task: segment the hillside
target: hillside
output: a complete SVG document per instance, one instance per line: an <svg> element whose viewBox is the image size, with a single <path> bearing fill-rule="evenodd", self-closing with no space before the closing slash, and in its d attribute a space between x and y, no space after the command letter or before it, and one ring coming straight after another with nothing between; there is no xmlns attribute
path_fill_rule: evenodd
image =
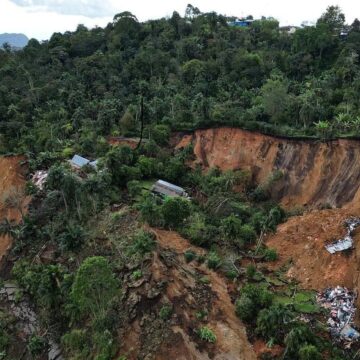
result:
<svg viewBox="0 0 360 360"><path fill-rule="evenodd" d="M218 129L200 130L196 131L194 135L185 136L176 147L181 148L192 143L197 160L194 162L205 168L219 167L223 171L230 170L245 169L250 171L256 182L265 184L274 173L280 172L280 179L271 188L272 197L288 208L296 206L322 206L359 208L358 202L360 182L360 164L359 160L360 152L359 140L339 140L324 142L293 140L278 138L233 128L216 128Z"/></svg>
<svg viewBox="0 0 360 360"><path fill-rule="evenodd" d="M348 360L360 357L359 278L360 168L360 20L348 24L339 6L329 6L313 26L304 26L289 33L272 17L237 22L235 17L203 12L189 4L183 17L175 11L170 17L142 22L129 12L118 13L104 28L79 25L74 32L54 33L48 41L31 40L21 50L0 49L0 359L45 360Z"/></svg>

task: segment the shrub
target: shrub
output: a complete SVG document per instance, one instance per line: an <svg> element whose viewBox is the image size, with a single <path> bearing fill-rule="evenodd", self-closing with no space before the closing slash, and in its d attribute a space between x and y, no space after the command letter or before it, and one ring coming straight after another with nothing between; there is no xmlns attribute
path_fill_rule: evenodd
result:
<svg viewBox="0 0 360 360"><path fill-rule="evenodd" d="M278 255L276 249L269 249L269 248L264 251L264 260L269 262L276 261L278 259Z"/></svg>
<svg viewBox="0 0 360 360"><path fill-rule="evenodd" d="M211 269L215 270L219 268L221 265L221 259L216 252L212 251L208 253L207 260L207 266Z"/></svg>
<svg viewBox="0 0 360 360"><path fill-rule="evenodd" d="M114 276L110 265L104 257L98 256L86 258L77 271L74 280L71 291L71 300L78 310L80 314L84 315L90 313L91 317L95 318L106 310L110 301L114 298L118 290L118 283Z"/></svg>
<svg viewBox="0 0 360 360"><path fill-rule="evenodd" d="M299 357L299 353L301 348L306 345L306 346L311 345L315 345L316 337L312 332L307 326L303 324L297 323L291 330L287 335L284 342L286 346L284 355L284 359L293 359ZM307 351L304 350L304 356Z"/></svg>
<svg viewBox="0 0 360 360"><path fill-rule="evenodd" d="M311 345L305 345L301 347L299 351L299 360L321 360L322 358L321 354L315 346Z"/></svg>
<svg viewBox="0 0 360 360"><path fill-rule="evenodd" d="M142 220L146 222L151 226L159 226L163 223L162 216L161 207L157 204L156 199L153 195L147 195L138 206L141 216Z"/></svg>
<svg viewBox="0 0 360 360"><path fill-rule="evenodd" d="M90 340L88 335L85 330L74 329L70 332L63 335L61 341L63 346L67 353L74 356L74 358L83 359L87 359L90 353Z"/></svg>
<svg viewBox="0 0 360 360"><path fill-rule="evenodd" d="M30 337L30 338L27 346L32 356L40 355L46 348L47 344L45 339L43 337L36 335L34 335Z"/></svg>
<svg viewBox="0 0 360 360"><path fill-rule="evenodd" d="M203 327L202 327L198 330L198 334L201 340L211 343L215 343L216 341L216 336L211 329L205 326Z"/></svg>
<svg viewBox="0 0 360 360"><path fill-rule="evenodd" d="M69 251L73 251L79 249L83 245L85 238L85 233L83 229L80 225L72 224L70 224L65 227L64 233L63 231L59 236L59 241L60 247L64 250Z"/></svg>
<svg viewBox="0 0 360 360"><path fill-rule="evenodd" d="M160 145L165 145L168 143L170 135L170 130L168 126L159 124L160 125L155 125L152 130L152 136L156 143Z"/></svg>
<svg viewBox="0 0 360 360"><path fill-rule="evenodd" d="M255 277L256 271L256 266L253 264L249 264L246 268L246 275L248 279L253 279L254 275Z"/></svg>
<svg viewBox="0 0 360 360"><path fill-rule="evenodd" d="M150 158L143 155L141 155L138 160L137 165L143 177L147 178L151 178L155 176L156 176L158 168L158 160L154 158Z"/></svg>
<svg viewBox="0 0 360 360"><path fill-rule="evenodd" d="M138 269L138 270L133 271L132 275L131 273L131 277L133 280L137 280L141 278L142 278L143 274L141 270Z"/></svg>
<svg viewBox="0 0 360 360"><path fill-rule="evenodd" d="M242 226L241 227L240 232L240 236L243 241L248 244L252 244L256 239L257 236L255 231L253 227L251 225L247 224L246 224Z"/></svg>
<svg viewBox="0 0 360 360"><path fill-rule="evenodd" d="M130 251L133 254L137 253L141 255L144 255L149 252L153 250L155 246L154 235L151 233L147 232L143 230L139 230L135 235L131 246Z"/></svg>
<svg viewBox="0 0 360 360"><path fill-rule="evenodd" d="M171 317L172 311L173 311L172 306L168 305L163 305L160 310L159 312L159 316L163 321L167 320Z"/></svg>
<svg viewBox="0 0 360 360"><path fill-rule="evenodd" d="M272 339L279 343L282 342L285 335L287 331L288 325L290 321L293 317L293 315L285 306L281 305L272 305L270 308L261 310L258 315L257 320L257 326L256 330L258 334L259 334L267 340L271 340Z"/></svg>
<svg viewBox="0 0 360 360"><path fill-rule="evenodd" d="M249 321L253 320L254 316L256 313L256 307L252 300L247 296L242 296L235 302L236 312L237 316L242 320L246 322L251 322Z"/></svg>
<svg viewBox="0 0 360 360"><path fill-rule="evenodd" d="M140 194L141 194L142 187L140 182L137 180L132 180L127 183L127 187L129 194L132 198L134 198Z"/></svg>
<svg viewBox="0 0 360 360"><path fill-rule="evenodd" d="M236 309L236 313L243 321L250 322L255 320L259 311L270 306L272 302L273 298L273 294L264 288L262 287L251 284L247 284L242 288L240 298L236 301L235 305Z"/></svg>
<svg viewBox="0 0 360 360"><path fill-rule="evenodd" d="M233 214L231 214L231 215L221 221L221 225L224 235L229 237L233 239L241 237L242 221Z"/></svg>
<svg viewBox="0 0 360 360"><path fill-rule="evenodd" d="M161 208L161 211L166 225L170 227L174 227L175 228L181 225L184 221L190 214L190 205L189 201L180 197L170 197L166 198Z"/></svg>
<svg viewBox="0 0 360 360"><path fill-rule="evenodd" d="M187 250L184 254L185 259L187 263L188 263L194 260L195 258L196 260L196 256L197 256L195 252L191 250Z"/></svg>

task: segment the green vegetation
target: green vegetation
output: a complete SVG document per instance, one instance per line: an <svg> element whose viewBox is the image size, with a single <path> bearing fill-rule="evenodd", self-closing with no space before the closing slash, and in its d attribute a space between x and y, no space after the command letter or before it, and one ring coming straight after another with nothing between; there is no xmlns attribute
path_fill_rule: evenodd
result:
<svg viewBox="0 0 360 360"><path fill-rule="evenodd" d="M159 281L159 288L136 292L137 286L148 286L158 260L169 268L177 264L174 253L156 241L157 228L177 231L195 245L205 249L183 252L185 260L203 271L196 274L196 285L203 293L211 288L211 278L205 266L226 276L240 292L235 304L237 314L249 327L251 335L285 347L283 359L319 359L325 351L336 353L319 338L316 327L299 322L297 316L304 313L313 316L319 312L312 293L299 291L294 284L287 284L271 272L264 272L259 262L275 262L278 257L276 250L266 248L262 242L264 235L273 231L285 218L285 212L270 197L271 189L285 174L275 170L262 184L255 184L251 173L243 169L223 172L215 167L204 173L200 167L188 167L193 158L192 146L181 150L170 147L172 132L224 126L231 126L283 136L327 139L360 135L360 71L358 58L360 53L360 21L347 25L339 7L329 7L315 26L301 28L291 35L281 32L277 20L270 18L255 20L250 28L237 28L228 24L233 18L213 13L204 13L189 5L183 18L175 11L171 17L141 23L129 12L119 14L104 28L88 29L80 24L75 32L57 33L41 44L33 38L23 50L14 52L6 47L0 51L0 153L22 153L28 156L30 170L50 170L44 189L40 190L29 183L26 192L32 195L30 210L18 226L5 221L0 227L0 233L9 234L15 239L11 257L15 263L9 276L22 288L20 293L30 297L38 311L42 328L57 330L67 358L109 360L119 354L119 339L127 324L141 313L142 335L146 333L146 321L164 331L176 307L167 300L157 301L170 281ZM210 300L201 294L195 301L199 306L194 312L198 338L205 342L216 343L216 335L204 324L210 314ZM170 197L161 198L148 191L158 177L185 188L192 198ZM16 340L13 320L0 310L0 357L5 356ZM97 171L88 165L77 172L69 167L67 161L75 152L99 161ZM34 358L43 352L48 338L35 335L29 338L27 349ZM135 147L109 145L108 136L143 137ZM6 202L19 210L19 188L6 196ZM145 305L139 294L147 297Z"/></svg>
<svg viewBox="0 0 360 360"><path fill-rule="evenodd" d="M217 338L216 337L216 336L212 330L206 326L203 327L202 327L198 330L198 334L201 340L211 343L215 343Z"/></svg>

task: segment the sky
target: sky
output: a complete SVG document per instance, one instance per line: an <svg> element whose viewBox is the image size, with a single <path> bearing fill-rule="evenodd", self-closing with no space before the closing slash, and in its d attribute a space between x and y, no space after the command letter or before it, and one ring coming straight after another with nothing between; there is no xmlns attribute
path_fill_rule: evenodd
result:
<svg viewBox="0 0 360 360"><path fill-rule="evenodd" d="M22 0L0 0L0 33L23 33L29 37L44 40L49 39L52 33L69 31L75 30L78 24L83 24L89 27L104 26L111 21L115 14L124 11L130 11L141 21L169 16L176 10L183 16L186 7L189 2L194 6L198 7L202 12L215 11L222 14L240 17L252 14L255 18L263 16L271 16L279 20L281 25L298 25L305 21L316 21L329 5L339 5L345 14L347 22L351 23L356 17L360 18L360 1L356 0L262 0L150 0Z"/></svg>

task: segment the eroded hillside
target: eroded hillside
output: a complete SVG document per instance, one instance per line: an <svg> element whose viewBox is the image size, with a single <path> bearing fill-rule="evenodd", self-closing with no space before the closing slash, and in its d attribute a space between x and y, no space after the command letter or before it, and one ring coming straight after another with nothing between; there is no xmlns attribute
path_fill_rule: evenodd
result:
<svg viewBox="0 0 360 360"><path fill-rule="evenodd" d="M275 200L280 200L287 207L298 205L323 205L327 204L333 207L356 206L360 196L360 145L358 141L348 140L337 140L326 143L313 141L300 141L277 138L233 128L220 128L216 129L198 130L192 135L185 136L177 146L182 147L190 143L194 144L194 152L198 163L205 167L218 167L223 170L245 169L250 170L258 184L264 182L274 171L279 170L283 173L283 177L276 183L272 190L272 194Z"/></svg>
<svg viewBox="0 0 360 360"><path fill-rule="evenodd" d="M23 190L25 185L24 170L21 165L22 157L0 157L0 222L6 219L10 222L18 222L21 217L21 211L19 211L19 207L26 207L26 202L24 197L23 199ZM9 247L11 244L11 239L9 235L0 235L0 264Z"/></svg>

